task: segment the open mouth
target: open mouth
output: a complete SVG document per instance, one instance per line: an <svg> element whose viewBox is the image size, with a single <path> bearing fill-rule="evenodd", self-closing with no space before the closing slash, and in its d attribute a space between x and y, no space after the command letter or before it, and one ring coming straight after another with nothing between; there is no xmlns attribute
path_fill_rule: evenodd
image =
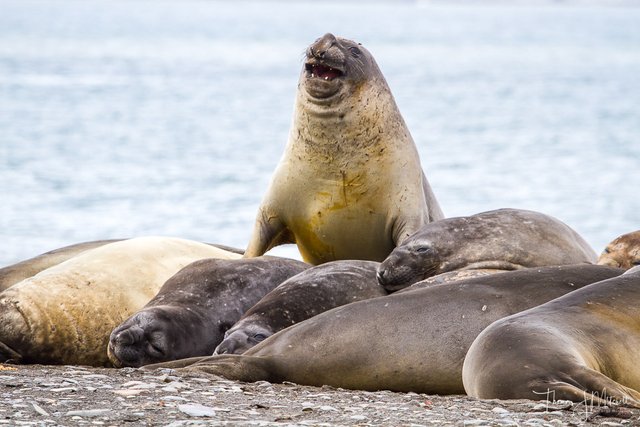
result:
<svg viewBox="0 0 640 427"><path fill-rule="evenodd" d="M329 81L342 76L345 74L340 70L326 65L320 64L306 64L306 71L310 74L310 78L317 77Z"/></svg>

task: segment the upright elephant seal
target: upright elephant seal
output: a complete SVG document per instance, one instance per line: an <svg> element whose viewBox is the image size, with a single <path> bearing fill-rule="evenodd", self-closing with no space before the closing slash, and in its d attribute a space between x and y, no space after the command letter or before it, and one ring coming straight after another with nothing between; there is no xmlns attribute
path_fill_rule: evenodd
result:
<svg viewBox="0 0 640 427"><path fill-rule="evenodd" d="M339 259L383 260L394 247L427 223L442 218L443 214L423 172L417 150L387 84L372 55L358 43L326 34L308 47L299 82L292 126L284 154L274 173L270 186L259 208L253 232L244 257L260 256L274 246L286 243L296 243L304 260L314 265Z"/></svg>
<svg viewBox="0 0 640 427"><path fill-rule="evenodd" d="M467 349L482 330L495 320L550 300L592 282L619 275L623 270L603 266L581 265L548 267L501 273L466 281L454 282L357 302L333 309L278 332L241 355L224 355L182 360L148 367L186 367L187 371L203 371L242 381L294 382L307 385L328 385L350 389L408 391L437 394L463 394L462 365Z"/></svg>
<svg viewBox="0 0 640 427"><path fill-rule="evenodd" d="M470 347L464 363L463 376L465 390L471 396L483 398L588 401L602 406L612 402L640 407L640 302L640 270L626 272L621 276L598 282L539 306L495 322L480 334Z"/></svg>
<svg viewBox="0 0 640 427"><path fill-rule="evenodd" d="M278 331L333 308L357 301L387 295L386 291L378 283L376 277L377 262L356 260L350 261L343 260L330 262L307 270L287 280L265 296L245 313L240 320L227 331L224 339L216 349L214 354L241 354Z"/></svg>
<svg viewBox="0 0 640 427"><path fill-rule="evenodd" d="M209 259L197 261L185 267L168 280L153 299L111 332L108 348L109 359L117 367L129 366L138 367L147 364L196 356L210 355L222 340L226 331L250 308L266 294L284 281L310 267L308 264L295 260L271 257L235 260Z"/></svg>
<svg viewBox="0 0 640 427"><path fill-rule="evenodd" d="M18 283L0 293L0 363L10 360L18 363L73 364L100 366L109 365L106 350L110 332L128 317L143 306L155 295L166 280L188 264L199 259L214 257L232 259L242 256L209 245L182 239L158 237L143 237L112 243L87 251Z"/></svg>
<svg viewBox="0 0 640 427"><path fill-rule="evenodd" d="M606 265L628 269L640 265L640 229L620 236L607 245L599 257L597 263L601 265Z"/></svg>
<svg viewBox="0 0 640 427"><path fill-rule="evenodd" d="M61 263L88 250L96 248L120 240L114 239L112 240L104 240L84 242L75 244L49 251L38 256L1 268L0 269L0 291L5 289L48 268Z"/></svg>
<svg viewBox="0 0 640 427"><path fill-rule="evenodd" d="M580 235L564 223L548 215L534 211L515 209L500 209L463 217L449 218L425 225L391 253L381 264L378 271L378 281L389 291L398 290L429 277L452 271L462 270L493 269L497 272L533 267L585 263L594 263L597 259L596 253Z"/></svg>

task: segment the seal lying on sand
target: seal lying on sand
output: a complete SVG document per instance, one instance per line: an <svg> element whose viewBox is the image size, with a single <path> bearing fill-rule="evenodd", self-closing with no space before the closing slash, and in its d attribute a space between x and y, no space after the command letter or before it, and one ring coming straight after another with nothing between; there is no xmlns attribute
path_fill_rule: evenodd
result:
<svg viewBox="0 0 640 427"><path fill-rule="evenodd" d="M253 233L244 257L260 256L274 246L286 243L296 243L304 260L313 264L343 259L383 260L394 247L425 224L443 217L440 207L422 170L417 150L387 84L372 55L358 43L326 34L308 48L298 87L293 121L287 146L258 212Z"/></svg>
<svg viewBox="0 0 640 427"><path fill-rule="evenodd" d="M437 394L463 394L462 365L467 349L482 330L495 320L553 299L587 284L621 274L623 270L604 266L580 265L547 267L500 273L474 279L435 285L425 288L357 302L333 309L278 332L241 355L224 355L190 359L149 366L174 368L187 366L186 371L207 372L242 381L294 382L307 385L328 385L350 389L408 391Z"/></svg>
<svg viewBox="0 0 640 427"><path fill-rule="evenodd" d="M23 363L68 364L101 366L109 365L106 352L109 335L114 328L146 303L155 295L166 280L186 265L199 259L214 257L232 259L242 256L201 243L176 238L156 237L143 237L112 243L87 251L18 283L0 293L0 362L10 361Z"/></svg>
<svg viewBox="0 0 640 427"><path fill-rule="evenodd" d="M237 323L226 332L225 338L215 350L215 354L240 354L282 329L336 307L357 301L387 295L386 291L376 281L376 270L379 263L371 261L344 261L335 261L311 268L287 280L265 296L255 305L248 310Z"/></svg>
<svg viewBox="0 0 640 427"><path fill-rule="evenodd" d="M493 269L497 272L531 267L585 263L594 263L598 257L586 241L567 225L552 217L538 212L516 209L500 209L463 217L449 218L425 225L391 253L381 264L378 270L378 281L390 292L403 288L428 277L456 270Z"/></svg>
<svg viewBox="0 0 640 427"><path fill-rule="evenodd" d="M628 269L640 265L640 230L622 235L618 237L606 246L606 247L598 259L597 263L601 265L606 265Z"/></svg>
<svg viewBox="0 0 640 427"><path fill-rule="evenodd" d="M88 250L102 246L106 244L119 241L120 239L102 240L79 243L49 251L37 256L5 267L0 269L0 291L5 289L48 268L61 263L75 256Z"/></svg>
<svg viewBox="0 0 640 427"><path fill-rule="evenodd" d="M471 346L464 362L463 379L466 393L479 398L591 401L598 405L605 405L612 401L640 407L640 298L640 269L611 279L600 281L542 305L495 322L480 334Z"/></svg>
<svg viewBox="0 0 640 427"><path fill-rule="evenodd" d="M266 294L284 281L310 267L307 263L289 259L270 257L234 260L208 259L197 261L185 267L168 280L153 299L143 308L112 331L108 347L108 357L116 367L129 366L137 367L147 364L195 356L210 355L222 340L226 331L250 308Z"/></svg>

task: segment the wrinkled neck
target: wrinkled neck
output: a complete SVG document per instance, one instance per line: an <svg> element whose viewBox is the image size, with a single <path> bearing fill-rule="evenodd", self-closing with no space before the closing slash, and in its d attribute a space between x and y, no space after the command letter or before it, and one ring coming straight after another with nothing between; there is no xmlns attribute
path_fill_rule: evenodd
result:
<svg viewBox="0 0 640 427"><path fill-rule="evenodd" d="M379 149L382 144L387 148L390 140L398 141L406 137L404 122L399 113L393 97L384 81L367 81L356 87L346 88L329 99L319 100L311 98L302 87L298 91L293 124L289 141L295 141L296 149L302 149L306 153L320 154L329 160L337 154Z"/></svg>

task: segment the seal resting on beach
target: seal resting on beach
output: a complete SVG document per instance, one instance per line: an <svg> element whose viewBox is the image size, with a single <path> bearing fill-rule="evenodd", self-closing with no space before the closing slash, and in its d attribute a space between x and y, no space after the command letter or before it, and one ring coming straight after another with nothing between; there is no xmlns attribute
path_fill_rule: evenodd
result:
<svg viewBox="0 0 640 427"><path fill-rule="evenodd" d="M426 278L448 272L463 270L506 271L532 267L586 263L596 263L597 254L580 235L564 223L548 215L534 211L518 209L499 209L468 216L449 218L425 225L394 250L381 264L378 270L378 281L390 292L401 289Z"/></svg>
<svg viewBox="0 0 640 427"><path fill-rule="evenodd" d="M171 277L162 287L156 296L141 309L112 331L108 346L108 356L115 367L127 366L138 367L147 364L196 356L211 355L216 347L223 339L225 333L242 315L265 295L287 279L307 269L310 265L296 260L272 257L260 257L249 259L204 259L190 264Z"/></svg>
<svg viewBox="0 0 640 427"><path fill-rule="evenodd" d="M287 146L258 211L253 232L244 257L260 256L273 247L284 243L296 243L304 260L315 265L334 260L355 259L382 261L394 247L427 223L444 217L422 169L417 150L388 86L373 57L365 48L356 42L326 34L308 47L299 82L293 120Z"/></svg>
<svg viewBox="0 0 640 427"><path fill-rule="evenodd" d="M215 350L215 354L240 354L282 329L336 307L357 301L387 295L386 291L378 283L376 277L377 261L341 260L326 263L309 269L287 280L266 295L243 315L241 319L226 332L224 339Z"/></svg>
<svg viewBox="0 0 640 427"><path fill-rule="evenodd" d="M85 251L99 247L109 243L117 242L121 239L114 239L112 240L104 240L84 242L75 244L52 250L29 259L1 268L0 269L0 291L5 289L48 268L61 263Z"/></svg>
<svg viewBox="0 0 640 427"><path fill-rule="evenodd" d="M0 293L0 362L108 366L107 345L111 331L128 317L147 303L158 291L164 282L182 268L194 261L205 258L216 258L236 259L242 256L202 243L182 239L165 237L142 237L108 244L89 250L20 282Z"/></svg>
<svg viewBox="0 0 640 427"><path fill-rule="evenodd" d="M628 269L640 265L640 230L619 236L607 245L599 257L597 263L601 265L606 265Z"/></svg>
<svg viewBox="0 0 640 427"><path fill-rule="evenodd" d="M479 333L495 320L543 303L593 282L621 274L625 270L586 264L575 266L554 266L513 271L428 287L352 303L323 313L278 332L241 355L224 355L189 359L148 366L149 370L160 367L175 368L186 367L183 371L198 374L206 372L241 381L295 382L299 384L319 386L323 385L372 391L383 390L437 394L460 394L464 392L462 381L462 364L468 348Z"/></svg>
<svg viewBox="0 0 640 427"><path fill-rule="evenodd" d="M470 396L486 399L519 399L584 401L598 405L623 403L640 408L640 297L640 270L633 269L620 276L595 283L547 303L497 321L485 329L472 344L465 359L463 370L464 388Z"/></svg>

